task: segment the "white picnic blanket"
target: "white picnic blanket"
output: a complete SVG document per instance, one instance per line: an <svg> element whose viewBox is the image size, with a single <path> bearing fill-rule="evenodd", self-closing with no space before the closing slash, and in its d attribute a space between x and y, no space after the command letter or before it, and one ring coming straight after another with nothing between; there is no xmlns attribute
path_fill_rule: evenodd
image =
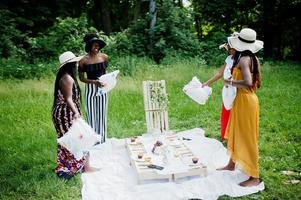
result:
<svg viewBox="0 0 301 200"><path fill-rule="evenodd" d="M214 200L223 195L227 195L233 197L237 197L251 194L264 190L264 182L255 187L241 187L237 184L249 178L244 173L237 169L234 171L216 171L215 169L223 166L227 164L229 158L226 152L226 148L219 141L204 136L204 130L197 128L177 133L179 137L183 137L193 139L189 141L184 141L187 146L190 146L194 154L200 158L200 162L204 163L208 169L208 175L205 177L194 177L178 179L174 182L170 182L163 180L157 180L145 181L140 184L137 183L137 178L135 172L131 166L128 154L125 145L125 140L112 138L104 144L96 146L94 150L90 152L91 165L102 168L101 170L93 173L83 173L81 177L83 185L82 188L82 200L117 200L121 199L126 200L178 200L194 198Z"/></svg>

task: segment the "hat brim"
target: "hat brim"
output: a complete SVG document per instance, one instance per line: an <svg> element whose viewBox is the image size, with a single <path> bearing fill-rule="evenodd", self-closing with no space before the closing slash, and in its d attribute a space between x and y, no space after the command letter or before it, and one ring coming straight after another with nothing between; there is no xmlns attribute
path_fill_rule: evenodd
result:
<svg viewBox="0 0 301 200"><path fill-rule="evenodd" d="M223 49L226 44L227 43L222 43L224 44L219 45L219 49Z"/></svg>
<svg viewBox="0 0 301 200"><path fill-rule="evenodd" d="M252 52L252 53L256 53L257 52L263 48L263 41L257 40L256 40L252 43L248 43L241 41L238 37L234 36L235 37L228 37L228 42L231 48L233 48L238 51L244 51L248 50Z"/></svg>
<svg viewBox="0 0 301 200"><path fill-rule="evenodd" d="M93 43L95 42L99 44L99 48L101 49L105 47L106 45L106 44L103 40L96 38L94 38L90 40L86 43L85 50L87 53L89 52L92 44Z"/></svg>
<svg viewBox="0 0 301 200"><path fill-rule="evenodd" d="M60 68L66 64L68 63L77 62L81 60L84 56L79 56L75 57L65 62L60 65Z"/></svg>

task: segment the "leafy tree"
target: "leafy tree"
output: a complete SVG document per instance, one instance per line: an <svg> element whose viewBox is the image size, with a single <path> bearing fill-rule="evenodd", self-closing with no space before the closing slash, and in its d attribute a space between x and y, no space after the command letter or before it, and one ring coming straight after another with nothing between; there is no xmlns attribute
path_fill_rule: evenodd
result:
<svg viewBox="0 0 301 200"><path fill-rule="evenodd" d="M36 38L30 38L29 42L31 46L30 54L33 59L37 57L43 59L47 59L55 57L56 58L61 53L65 51L71 51L78 54L83 52L84 48L83 38L86 33L91 32L99 32L94 28L89 26L85 14L79 18L66 18L64 19L58 18L56 23L46 31L48 32L39 34Z"/></svg>
<svg viewBox="0 0 301 200"><path fill-rule="evenodd" d="M264 40L264 54L266 58L281 59L287 59L300 60L301 56L300 31L301 18L298 13L301 9L301 2L294 0L230 0L218 1L220 0L191 0L194 12L195 26L200 40L203 42L216 32L222 31L228 34L234 31L238 31L244 27L249 27L256 30L259 39Z"/></svg>
<svg viewBox="0 0 301 200"><path fill-rule="evenodd" d="M40 34L44 32L55 23L57 17L60 16L63 18L67 16L72 17L77 17L81 15L81 12L86 11L82 9L86 3L87 0L77 0L69 1L71 0L49 1L23 0L11 0L7 1L0 1L0 16L2 20L0 26L0 35L3 40L0 45L0 51L1 57L7 58L7 57L16 55L17 53L25 54L26 51L30 51L31 46L32 45L28 43L29 39L35 37Z"/></svg>
<svg viewBox="0 0 301 200"><path fill-rule="evenodd" d="M143 17L139 19L129 27L129 29L125 31L126 37L130 45L128 46L131 53L138 55L147 55L154 59L156 62L160 62L161 59L170 52L174 52L175 51L179 52L184 56L193 56L198 50L198 42L196 37L193 33L192 20L189 16L189 12L184 8L177 7L172 0L167 0L163 1L156 1L157 4L156 9L156 21L154 28L151 33L149 15L147 14ZM119 44L117 40L117 49L120 44ZM124 45L124 38L122 43Z"/></svg>
<svg viewBox="0 0 301 200"><path fill-rule="evenodd" d="M269 57L279 59L284 59L301 60L301 40L300 42L301 34L301 18L299 13L298 13L301 9L301 2L293 0L264 0L263 3L263 10L264 10L262 27L263 29L265 46L264 51L266 56Z"/></svg>
<svg viewBox="0 0 301 200"><path fill-rule="evenodd" d="M1 10L0 8L0 18L2 19L2 23L0 23L0 36L1 40L0 49L0 57L2 58L6 58L19 52L22 47L20 44L20 46L16 45L21 43L20 41L24 36L25 38L26 34L22 34L21 31L16 28L17 24L16 19L14 13L13 13L8 10Z"/></svg>

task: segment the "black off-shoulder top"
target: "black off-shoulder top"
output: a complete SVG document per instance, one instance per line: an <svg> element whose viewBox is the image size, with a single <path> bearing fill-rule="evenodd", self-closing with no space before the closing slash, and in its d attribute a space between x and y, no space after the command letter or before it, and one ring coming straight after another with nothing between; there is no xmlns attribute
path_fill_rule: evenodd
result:
<svg viewBox="0 0 301 200"><path fill-rule="evenodd" d="M106 69L108 65L108 62L106 61L103 62L91 64L83 65L83 68L79 68L79 71L82 72L86 72L87 74L87 78L90 79L95 80L99 78L102 75L106 73Z"/></svg>

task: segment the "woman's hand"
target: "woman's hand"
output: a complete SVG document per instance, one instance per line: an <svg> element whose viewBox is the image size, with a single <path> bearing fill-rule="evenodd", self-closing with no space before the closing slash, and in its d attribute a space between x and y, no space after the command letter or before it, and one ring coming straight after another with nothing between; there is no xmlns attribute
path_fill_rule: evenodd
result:
<svg viewBox="0 0 301 200"><path fill-rule="evenodd" d="M206 82L202 84L202 88L206 87L204 86L209 86L208 82Z"/></svg>
<svg viewBox="0 0 301 200"><path fill-rule="evenodd" d="M232 79L231 78L229 79L224 79L224 85L226 86L233 85Z"/></svg>
<svg viewBox="0 0 301 200"><path fill-rule="evenodd" d="M78 113L78 112L73 115L73 120L74 120L78 119L82 117L80 113Z"/></svg>
<svg viewBox="0 0 301 200"><path fill-rule="evenodd" d="M96 80L94 83L97 87L101 87L100 88L105 86L105 84L101 82Z"/></svg>

